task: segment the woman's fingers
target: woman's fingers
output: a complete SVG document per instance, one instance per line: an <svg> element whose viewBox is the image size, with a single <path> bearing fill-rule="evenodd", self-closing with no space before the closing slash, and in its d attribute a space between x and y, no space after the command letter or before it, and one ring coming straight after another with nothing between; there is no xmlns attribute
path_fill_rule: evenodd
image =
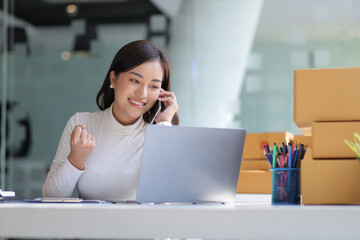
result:
<svg viewBox="0 0 360 240"><path fill-rule="evenodd" d="M165 121L171 122L172 119L178 109L178 105L177 103L175 94L172 92L166 91L162 89L161 88L158 100L159 102L163 102L165 106L166 107L164 111L159 114L156 118L156 122Z"/></svg>
<svg viewBox="0 0 360 240"><path fill-rule="evenodd" d="M169 105L177 105L176 97L174 93L172 92L166 91L162 89L161 89L158 100L162 102L166 105L167 102L168 104Z"/></svg>
<svg viewBox="0 0 360 240"><path fill-rule="evenodd" d="M176 97L174 93L172 92L170 92L163 90L161 91L160 92L159 97L162 98L170 97L171 98L175 100L176 102Z"/></svg>
<svg viewBox="0 0 360 240"><path fill-rule="evenodd" d="M77 127L76 125L71 135L72 140L74 138L80 138L80 137L82 130L81 125L77 125Z"/></svg>
<svg viewBox="0 0 360 240"><path fill-rule="evenodd" d="M75 147L81 146L85 147L94 145L95 141L95 139L90 132L86 129L86 125L77 125L74 129L71 136L71 142L74 148Z"/></svg>
<svg viewBox="0 0 360 240"><path fill-rule="evenodd" d="M171 97L163 97L158 99L160 102L164 102L165 106L167 107L177 102L176 101L176 100Z"/></svg>
<svg viewBox="0 0 360 240"><path fill-rule="evenodd" d="M85 129L82 129L82 131L80 135L80 140L82 141L86 141L87 139L87 135L88 135L86 127Z"/></svg>

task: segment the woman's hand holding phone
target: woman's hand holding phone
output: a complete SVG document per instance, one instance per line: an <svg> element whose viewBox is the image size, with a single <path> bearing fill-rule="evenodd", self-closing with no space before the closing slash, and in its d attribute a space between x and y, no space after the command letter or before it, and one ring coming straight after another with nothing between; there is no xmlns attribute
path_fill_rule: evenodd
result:
<svg viewBox="0 0 360 240"><path fill-rule="evenodd" d="M159 102L163 102L165 107L165 110L159 113L154 121L159 122L165 121L170 122L177 111L178 110L178 106L175 94L173 92L165 91L163 88L162 90L161 88L160 93L158 100Z"/></svg>
<svg viewBox="0 0 360 240"><path fill-rule="evenodd" d="M95 138L91 135L91 133L87 131L86 126L87 125L77 125L74 129L71 135L70 146L71 146L71 150L68 159L72 165L81 170L85 169L85 164L88 157L92 151L96 144L95 142Z"/></svg>

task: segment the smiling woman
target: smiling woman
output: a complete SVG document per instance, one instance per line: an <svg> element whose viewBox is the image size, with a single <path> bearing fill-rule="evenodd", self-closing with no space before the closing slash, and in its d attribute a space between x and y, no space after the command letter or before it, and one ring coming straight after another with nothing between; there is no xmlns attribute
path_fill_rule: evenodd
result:
<svg viewBox="0 0 360 240"><path fill-rule="evenodd" d="M144 135L145 127L155 119L156 124L165 125L179 124L176 112L178 108L175 94L170 91L170 72L169 64L164 54L148 41L142 40L127 44L117 52L105 78L102 86L97 96L97 101L100 111L93 113L77 113L70 118L63 133L54 159L43 188L43 197L71 197L76 185L80 197L84 199L98 199L102 200L117 199L135 200Z"/></svg>

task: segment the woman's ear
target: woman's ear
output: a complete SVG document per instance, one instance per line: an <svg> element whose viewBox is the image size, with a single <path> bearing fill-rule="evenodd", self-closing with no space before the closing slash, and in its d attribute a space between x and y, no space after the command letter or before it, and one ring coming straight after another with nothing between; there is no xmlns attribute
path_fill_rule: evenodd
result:
<svg viewBox="0 0 360 240"><path fill-rule="evenodd" d="M113 86L115 86L115 83L116 81L115 82L116 78L115 73L116 72L112 71L110 73L110 84Z"/></svg>

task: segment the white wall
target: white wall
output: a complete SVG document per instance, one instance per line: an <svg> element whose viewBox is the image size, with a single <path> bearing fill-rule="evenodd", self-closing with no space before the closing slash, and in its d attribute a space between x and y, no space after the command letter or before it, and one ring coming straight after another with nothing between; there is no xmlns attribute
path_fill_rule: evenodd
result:
<svg viewBox="0 0 360 240"><path fill-rule="evenodd" d="M233 120L239 109L238 98L241 88L244 74L261 10L263 0L226 0L222 1L214 0L185 0L178 16L174 19L172 40L169 55L174 69L173 76L173 88L178 97L179 107L179 114L183 125L219 127L230 127L239 125Z"/></svg>

